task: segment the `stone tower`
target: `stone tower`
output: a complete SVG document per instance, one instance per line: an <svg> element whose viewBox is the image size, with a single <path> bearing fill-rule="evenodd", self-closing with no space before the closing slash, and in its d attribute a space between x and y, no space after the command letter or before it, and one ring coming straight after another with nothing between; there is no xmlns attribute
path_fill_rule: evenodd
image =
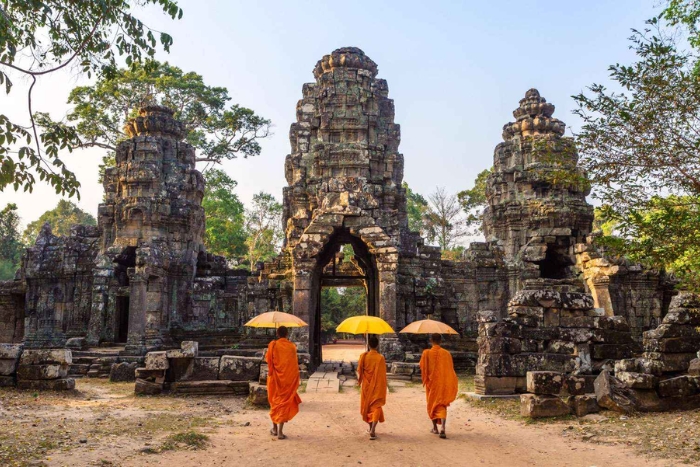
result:
<svg viewBox="0 0 700 467"><path fill-rule="evenodd" d="M593 207L587 203L585 198L590 189L585 176L577 166L578 155L571 138L564 137L565 124L552 116L555 108L542 97L536 89L530 89L513 113L516 121L506 124L503 129L503 142L495 147L493 171L487 182L487 207L484 214L483 230L488 241L497 241L504 250L505 261L509 269L509 279L511 294L520 288L525 279L564 279L574 277L574 245L581 242L591 230L593 218Z"/></svg>
<svg viewBox="0 0 700 467"><path fill-rule="evenodd" d="M204 178L195 168L195 149L183 141L184 125L173 118L173 110L152 105L141 110L140 116L126 124L125 131L131 138L121 143L116 150L116 166L106 170L104 178L105 202L99 205L98 222L102 235L93 284L92 312L88 341L93 344L103 340L114 342L126 341L126 352L141 353L146 349L159 347L169 342L168 329L174 325L171 321L186 313L192 302L187 293L195 276L198 256L203 251L204 211L201 205L204 191Z"/></svg>

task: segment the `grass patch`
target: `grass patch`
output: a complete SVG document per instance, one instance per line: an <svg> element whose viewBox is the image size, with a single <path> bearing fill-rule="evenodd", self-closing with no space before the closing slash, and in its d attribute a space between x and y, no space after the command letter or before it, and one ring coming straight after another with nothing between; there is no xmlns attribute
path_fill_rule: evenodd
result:
<svg viewBox="0 0 700 467"><path fill-rule="evenodd" d="M180 449L200 450L205 449L209 441L209 436L191 430L184 432L176 433L168 436L161 446L160 451L170 451Z"/></svg>

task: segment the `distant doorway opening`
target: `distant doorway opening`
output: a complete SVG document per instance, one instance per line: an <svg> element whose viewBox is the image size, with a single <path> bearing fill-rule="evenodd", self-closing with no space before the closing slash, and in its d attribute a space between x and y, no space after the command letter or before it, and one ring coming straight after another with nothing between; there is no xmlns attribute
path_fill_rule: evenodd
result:
<svg viewBox="0 0 700 467"><path fill-rule="evenodd" d="M116 299L117 329L116 336L116 343L122 344L127 342L128 336L129 314L129 296L117 296Z"/></svg>
<svg viewBox="0 0 700 467"><path fill-rule="evenodd" d="M322 358L323 362L357 362L361 354L365 349L365 343L364 336L340 333L335 332L336 327L344 320L350 316L367 315L367 294L364 286L352 286L348 287L322 287L320 304L321 310L321 328Z"/></svg>

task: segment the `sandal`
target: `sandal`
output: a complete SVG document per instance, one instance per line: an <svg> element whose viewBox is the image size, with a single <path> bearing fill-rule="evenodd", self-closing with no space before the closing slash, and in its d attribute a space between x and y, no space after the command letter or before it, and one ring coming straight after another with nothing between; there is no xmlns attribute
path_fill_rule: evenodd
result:
<svg viewBox="0 0 700 467"><path fill-rule="evenodd" d="M368 439L372 440L376 440L377 438L376 434L370 434L370 438Z"/></svg>
<svg viewBox="0 0 700 467"><path fill-rule="evenodd" d="M442 439L446 439L447 437L445 431L441 431L439 437Z"/></svg>
<svg viewBox="0 0 700 467"><path fill-rule="evenodd" d="M278 440L282 440L287 439L286 435L280 434L282 435L278 435Z"/></svg>

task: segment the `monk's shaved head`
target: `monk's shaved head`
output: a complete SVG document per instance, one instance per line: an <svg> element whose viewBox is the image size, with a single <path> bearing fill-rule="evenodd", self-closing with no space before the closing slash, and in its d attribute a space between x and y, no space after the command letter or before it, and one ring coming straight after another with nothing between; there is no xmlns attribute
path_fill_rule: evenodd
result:
<svg viewBox="0 0 700 467"><path fill-rule="evenodd" d="M370 336L368 340L369 346L372 349L377 349L379 344L379 340L376 336L372 335L373 336Z"/></svg>
<svg viewBox="0 0 700 467"><path fill-rule="evenodd" d="M280 338L286 338L288 335L288 328L284 326L280 326L277 330L277 336Z"/></svg>
<svg viewBox="0 0 700 467"><path fill-rule="evenodd" d="M442 338L441 334L437 333L435 333L431 335L430 340L433 344L441 344L442 340Z"/></svg>

